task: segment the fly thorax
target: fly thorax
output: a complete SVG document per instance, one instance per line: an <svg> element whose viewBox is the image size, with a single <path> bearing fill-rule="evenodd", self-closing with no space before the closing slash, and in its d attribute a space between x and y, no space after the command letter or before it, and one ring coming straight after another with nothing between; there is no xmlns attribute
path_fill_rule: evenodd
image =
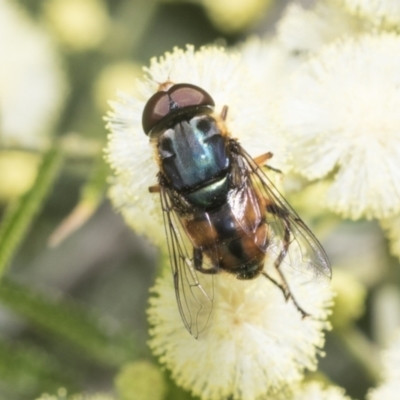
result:
<svg viewBox="0 0 400 400"><path fill-rule="evenodd" d="M227 176L230 164L225 137L212 117L208 115L193 116L191 119L179 121L161 135L158 142L158 151L163 173L173 188L185 194L193 194L195 201L198 191L200 202L207 201L216 195L220 196L223 191L227 192L228 188Z"/></svg>

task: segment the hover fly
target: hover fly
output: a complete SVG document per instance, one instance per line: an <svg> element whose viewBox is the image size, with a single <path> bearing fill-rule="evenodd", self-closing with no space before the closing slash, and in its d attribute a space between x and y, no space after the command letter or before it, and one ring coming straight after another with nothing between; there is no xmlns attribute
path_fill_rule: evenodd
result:
<svg viewBox="0 0 400 400"><path fill-rule="evenodd" d="M228 107L224 107L220 115L216 115L214 100L204 89L191 84L183 83L175 84L168 81L160 86L159 90L146 103L142 117L143 130L150 138L159 167L158 184L149 188L150 192L159 193L164 219L177 302L184 323L189 332L196 337L204 330L210 316L214 298L213 285L201 283L208 277L221 273L228 273L243 281L254 279L261 276L270 280L282 291L286 299L291 299L303 318L308 315L291 292L283 271L283 265L306 271L314 275L330 278L331 272L328 259L319 242L278 191L265 173L266 162L273 156L268 152L253 159L227 130L225 123ZM294 266L292 251L293 247L300 256ZM274 275L265 269L266 262L272 263Z"/></svg>

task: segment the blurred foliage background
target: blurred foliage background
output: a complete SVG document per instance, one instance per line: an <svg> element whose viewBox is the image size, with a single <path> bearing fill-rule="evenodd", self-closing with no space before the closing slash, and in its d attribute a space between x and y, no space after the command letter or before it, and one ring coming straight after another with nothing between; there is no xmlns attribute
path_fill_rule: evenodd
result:
<svg viewBox="0 0 400 400"><path fill-rule="evenodd" d="M48 33L60 76L57 111L45 134L58 145L48 151L46 145L2 140L0 155L0 267L3 275L0 285L0 399L35 399L45 392L65 398L61 387L72 393L104 392L124 398L140 399L139 394L128 397L123 392L129 377L138 376L145 371L132 362L154 361L146 347L147 329L145 311L149 288L154 280L159 257L156 249L127 228L104 197L108 170L101 157L107 134L103 118L108 109L107 100L114 98L117 89L129 93L132 82L151 57L160 55L176 46L183 47L189 43L199 46L211 43L234 45L252 34L265 35L273 30L288 1L248 1L249 14L235 12L235 3L195 1L119 0L17 0L8 2L35 28ZM320 370L355 397L361 398L374 382L377 367L364 358L372 349L369 339L379 340L385 322L379 322L386 314L381 312L386 297L398 298L399 273L390 272L392 285L383 284L382 271L377 271L374 265L389 266L399 262L390 257L379 226L372 222L346 222L325 240L325 246L331 259L365 278L363 283L369 288L364 312L364 293L345 278L339 284L345 300L354 295L362 299L356 314L363 315L352 330L342 334L340 328L327 335L326 357L321 360ZM192 396L176 388L165 373L167 399L188 399ZM24 52L23 41L13 44L15 38L7 33L1 38ZM0 105L2 101L2 85L8 75L0 75ZM9 57L5 51L0 51L1 62ZM0 6L0 14L8 3L2 0Z"/></svg>

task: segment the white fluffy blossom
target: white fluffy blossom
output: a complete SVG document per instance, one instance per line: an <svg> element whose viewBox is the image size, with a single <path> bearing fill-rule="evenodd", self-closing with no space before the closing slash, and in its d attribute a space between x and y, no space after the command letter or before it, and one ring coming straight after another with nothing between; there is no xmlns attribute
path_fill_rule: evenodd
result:
<svg viewBox="0 0 400 400"><path fill-rule="evenodd" d="M14 2L7 0L0 0L0 104L0 145L14 147L26 147L39 148L45 145L61 104L64 93L64 82L58 59L50 39L42 29L34 24Z"/></svg>
<svg viewBox="0 0 400 400"><path fill-rule="evenodd" d="M324 342L323 330L329 326L326 320L331 299L331 293L326 286L316 282L305 283L304 278L301 274L287 274L293 292L298 302L313 316L303 319L291 301L285 302L280 290L268 280L262 276L249 281L243 281L222 272L214 280L216 295L209 330L197 340L192 337L185 328L178 310L171 275L167 274L158 280L152 291L156 295L150 299L149 321L152 326L150 332L151 338L149 344L153 351L171 372L173 378L180 385L203 399L215 399L228 398L246 400L263 398L267 395L289 387L301 379L305 370L315 370L317 361L317 357Z"/></svg>
<svg viewBox="0 0 400 400"><path fill-rule="evenodd" d="M365 28L360 20L350 15L337 6L329 2L324 1L316 3L312 8L306 8L296 3L289 4L277 26L277 32L275 36L262 39L252 36L234 50L240 52L243 62L249 70L253 78L257 81L260 88L260 101L264 106L264 125L268 133L277 130L276 123L276 100L286 88L292 74L312 55L319 51L321 47L345 35L359 35ZM283 146L277 150L282 157L287 156L287 149ZM286 173L289 166L288 160L278 167Z"/></svg>
<svg viewBox="0 0 400 400"><path fill-rule="evenodd" d="M330 1L324 0L315 3L313 7L306 8L298 3L290 3L285 11L283 16L278 23L276 40L284 46L284 48L294 56L309 55L317 51L323 46L345 35L356 35L360 33L365 29L364 24L361 20L349 14L339 7Z"/></svg>
<svg viewBox="0 0 400 400"><path fill-rule="evenodd" d="M367 217L383 218L400 211L400 112L400 88L399 84L400 52L400 37L393 34L380 35L363 35L356 39L350 37L323 47L319 53L297 71L284 93L278 108L278 119L283 133L287 136L295 170L309 179L323 178L330 174L334 177L325 202L330 208L346 217L354 218Z"/></svg>
<svg viewBox="0 0 400 400"><path fill-rule="evenodd" d="M298 67L300 60L296 57L291 57L285 48L276 40L266 38L262 39L252 36L233 50L240 53L243 65L247 68L252 77L257 83L259 90L257 100L259 104L260 112L263 116L263 120L261 123L264 128L264 134L258 138L259 148L265 148L265 145L260 141L270 137L278 138L276 134L277 130L275 118L275 103L277 98L285 86L289 76ZM290 170L289 157L286 144L282 135L274 144L274 158L271 163L284 172Z"/></svg>
<svg viewBox="0 0 400 400"><path fill-rule="evenodd" d="M384 353L383 358L384 365L385 371L385 375L387 379L392 379L398 381L400 384L400 331L396 338L393 342L389 349Z"/></svg>
<svg viewBox="0 0 400 400"><path fill-rule="evenodd" d="M383 365L383 382L379 387L370 391L368 396L368 400L397 400L400 392L400 332L398 332L397 337L389 348L389 349L384 352L382 357Z"/></svg>
<svg viewBox="0 0 400 400"><path fill-rule="evenodd" d="M336 0L337 2L342 4L347 11L355 15L357 15L370 21L375 25L377 25L381 27L398 28L400 23L400 2L397 0Z"/></svg>
<svg viewBox="0 0 400 400"><path fill-rule="evenodd" d="M284 397L278 397L278 399L287 400L351 400L350 397L346 396L343 389L335 386L324 387L321 383L317 382L310 382L301 384L292 388L292 394Z"/></svg>
<svg viewBox="0 0 400 400"><path fill-rule="evenodd" d="M192 46L188 46L186 50L177 49L158 59L152 59L149 68L145 69L146 75L137 85L134 96L120 95L118 101L112 103L113 111L108 118L111 133L106 151L107 157L115 172L115 177L110 190L110 196L117 209L121 211L128 223L137 231L148 236L156 243L164 242L164 235L159 196L148 192L148 187L157 183L156 176L158 169L148 137L144 133L142 127L142 112L147 101L157 90L160 84L169 80L175 83L190 83L201 87L212 96L216 104L215 109L218 114L226 104L229 108L226 125L233 137L237 138L248 152L254 157L271 150L275 155L270 165L281 167L282 163L283 138L275 131L268 131L263 110L263 105L259 98L259 90L253 78L237 54L229 54L219 47L205 47L196 52Z"/></svg>

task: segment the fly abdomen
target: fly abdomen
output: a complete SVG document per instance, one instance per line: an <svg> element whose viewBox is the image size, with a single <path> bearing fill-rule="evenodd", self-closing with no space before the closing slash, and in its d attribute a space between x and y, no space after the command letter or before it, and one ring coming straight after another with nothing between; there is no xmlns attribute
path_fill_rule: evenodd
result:
<svg viewBox="0 0 400 400"><path fill-rule="evenodd" d="M217 207L225 203L227 198L227 194L229 190L229 182L226 176L214 182L210 183L203 187L197 188L193 190L187 191L182 191L182 195L192 204L205 210Z"/></svg>
<svg viewBox="0 0 400 400"><path fill-rule="evenodd" d="M249 234L244 231L233 214L229 204L226 204L215 211L199 213L193 218L185 220L185 228L195 248L201 249L204 254L210 261L212 265L232 274L236 275L238 279L250 279L255 277L260 273L263 268L265 253L257 244L255 237L263 237L265 243L266 237L266 227L264 223L260 223L253 233Z"/></svg>

